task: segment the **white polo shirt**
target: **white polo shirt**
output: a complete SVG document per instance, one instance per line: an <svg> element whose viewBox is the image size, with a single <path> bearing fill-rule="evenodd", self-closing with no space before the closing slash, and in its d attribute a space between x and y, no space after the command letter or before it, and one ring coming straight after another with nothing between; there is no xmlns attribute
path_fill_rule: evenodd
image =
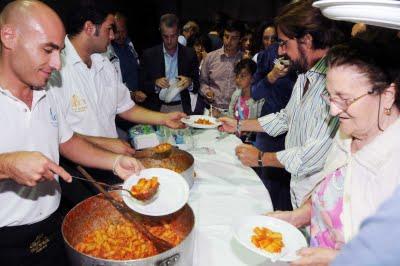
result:
<svg viewBox="0 0 400 266"><path fill-rule="evenodd" d="M94 136L110 137L114 138L118 137L116 129L115 120L116 114L122 113L133 107L136 104L131 100L129 90L118 78L118 74L112 64L107 57L101 54L95 54L91 55L92 65L89 69L79 56L69 39L65 37L65 47L61 54L62 64L62 70L54 73L49 83L49 92L62 110L65 118L74 131L85 135Z"/></svg>
<svg viewBox="0 0 400 266"><path fill-rule="evenodd" d="M33 93L33 101L31 111L25 103L15 97L7 90L0 88L0 111L2 115L0 117L0 137L1 141L0 148L0 153L14 152L19 151L39 151L58 164L59 158L59 144L67 141L72 137L73 132L62 117L58 108L51 101L44 90L35 90ZM0 180L0 227L23 225L30 224L41 221L48 217L58 208L60 201L60 187L57 181L48 181L39 183L37 186L33 187L22 186L10 179Z"/></svg>

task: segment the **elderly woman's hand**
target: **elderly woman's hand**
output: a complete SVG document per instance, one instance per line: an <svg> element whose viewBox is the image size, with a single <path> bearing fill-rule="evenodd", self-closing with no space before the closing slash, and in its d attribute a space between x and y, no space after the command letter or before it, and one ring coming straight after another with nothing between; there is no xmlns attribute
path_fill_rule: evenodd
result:
<svg viewBox="0 0 400 266"><path fill-rule="evenodd" d="M334 259L337 255L339 251L333 249L323 248L304 248L300 250L299 250L297 254L302 257L301 258L293 262L289 265L294 266L306 266L310 265L317 266L328 266Z"/></svg>
<svg viewBox="0 0 400 266"><path fill-rule="evenodd" d="M291 224L293 224L293 211L273 211L275 212L271 212L264 214L267 216L279 219L287 222Z"/></svg>
<svg viewBox="0 0 400 266"><path fill-rule="evenodd" d="M264 215L268 216L283 220L289 223L298 228L304 226L308 225L310 224L311 216L311 200L309 199L303 203L300 207L295 209L292 211L278 211L270 212Z"/></svg>
<svg viewBox="0 0 400 266"><path fill-rule="evenodd" d="M240 161L241 161L243 165L251 167L254 167L258 166L258 155L259 157L260 150L255 147L251 145L245 144L240 144L242 145L237 146L235 150L237 156Z"/></svg>

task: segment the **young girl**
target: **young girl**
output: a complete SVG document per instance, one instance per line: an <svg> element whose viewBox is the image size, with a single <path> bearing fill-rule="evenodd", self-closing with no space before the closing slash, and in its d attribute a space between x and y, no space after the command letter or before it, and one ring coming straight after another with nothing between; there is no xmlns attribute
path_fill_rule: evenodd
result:
<svg viewBox="0 0 400 266"><path fill-rule="evenodd" d="M257 67L255 62L250 59L243 59L239 61L235 67L234 71L236 75L236 82L237 88L232 94L230 103L229 108L229 116L239 120L248 119L254 119L259 117L262 107L264 103L264 99L256 101L251 98L251 87L252 77L255 72Z"/></svg>

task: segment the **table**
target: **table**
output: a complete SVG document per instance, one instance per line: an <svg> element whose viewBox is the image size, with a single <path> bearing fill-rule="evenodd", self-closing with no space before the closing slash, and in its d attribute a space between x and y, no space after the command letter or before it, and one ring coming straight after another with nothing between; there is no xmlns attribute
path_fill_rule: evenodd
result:
<svg viewBox="0 0 400 266"><path fill-rule="evenodd" d="M268 192L257 175L251 168L243 166L236 156L234 151L235 147L241 143L240 139L232 134L220 140L215 139L220 133L216 130L204 130L195 132L194 139L198 151L199 147L206 147L214 149L217 154L202 154L195 149L190 151L195 159L195 167L196 177L190 192L189 203L195 214L195 241L193 261L194 266L215 266L264 265L286 265L286 263L272 263L268 260L246 249L234 239L232 225L235 220L244 216L263 214L272 210L272 204Z"/></svg>

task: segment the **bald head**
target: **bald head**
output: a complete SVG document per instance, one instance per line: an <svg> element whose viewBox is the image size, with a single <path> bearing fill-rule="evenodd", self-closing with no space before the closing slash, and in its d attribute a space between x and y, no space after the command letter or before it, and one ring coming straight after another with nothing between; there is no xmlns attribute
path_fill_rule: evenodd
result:
<svg viewBox="0 0 400 266"><path fill-rule="evenodd" d="M48 6L40 1L30 0L18 0L10 3L4 8L0 15L0 26L9 24L19 29L27 29L31 28L39 30L38 26L41 28L49 27L53 27L59 30L64 31L64 27L62 22L58 15Z"/></svg>
<svg viewBox="0 0 400 266"><path fill-rule="evenodd" d="M64 45L65 30L62 22L58 15L48 6L40 1L30 0L18 0L12 2L5 7L0 15L1 60L0 64L5 68L10 70L10 75L15 75L14 80L16 78L25 84L31 86L40 87L45 85L52 71L61 67L60 58L60 51Z"/></svg>

